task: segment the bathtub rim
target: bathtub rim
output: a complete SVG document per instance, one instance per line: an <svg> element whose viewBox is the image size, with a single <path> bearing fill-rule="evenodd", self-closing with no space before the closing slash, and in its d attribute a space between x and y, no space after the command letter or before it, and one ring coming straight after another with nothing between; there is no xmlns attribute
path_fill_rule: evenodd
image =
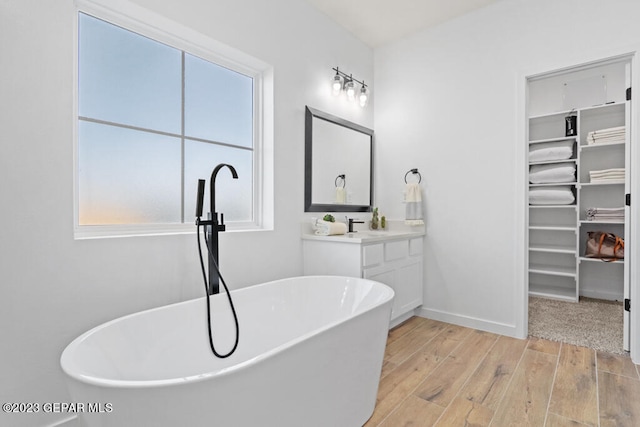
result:
<svg viewBox="0 0 640 427"><path fill-rule="evenodd" d="M354 280L361 282L370 282L381 289L383 299L377 304L360 311L355 315L331 322L286 342L265 352L233 365L217 370L181 377L153 380L131 380L109 379L79 373L72 370L74 363L69 359L76 349L90 336L118 322L152 312L194 302L205 298L204 296L184 301L169 304L136 312L113 319L96 326L83 333L71 341L65 348L60 357L60 364L63 371L67 376L82 383L109 388L128 388L132 389L145 388L152 388L188 384L207 380L216 377L227 376L247 368L264 360L271 358L284 351L313 336L324 332L350 320L364 315L369 312L386 304L391 305L396 292L390 287L380 282L368 279L344 276L318 275L311 276L295 276L248 286L230 291L234 293L243 292L275 283L298 280L306 278L313 279L340 279L345 281Z"/></svg>

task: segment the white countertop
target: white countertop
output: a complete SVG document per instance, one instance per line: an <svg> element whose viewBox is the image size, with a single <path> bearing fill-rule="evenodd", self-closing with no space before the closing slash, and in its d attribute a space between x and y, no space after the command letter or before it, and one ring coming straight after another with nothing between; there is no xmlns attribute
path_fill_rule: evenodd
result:
<svg viewBox="0 0 640 427"><path fill-rule="evenodd" d="M355 243L359 244L366 243L372 243L391 240L397 240L408 239L417 237L421 237L425 235L424 229L417 230L407 231L403 230L393 231L379 230L381 231L368 230L358 231L341 235L321 236L310 233L302 233L302 239L307 240L316 240L347 243Z"/></svg>

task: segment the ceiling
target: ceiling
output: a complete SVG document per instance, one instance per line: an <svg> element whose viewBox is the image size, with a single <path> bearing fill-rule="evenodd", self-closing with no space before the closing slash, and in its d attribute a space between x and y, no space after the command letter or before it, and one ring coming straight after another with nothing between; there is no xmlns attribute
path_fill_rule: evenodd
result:
<svg viewBox="0 0 640 427"><path fill-rule="evenodd" d="M500 0L305 0L344 27L365 43L374 48L399 39L410 34L426 28L431 27L469 12Z"/></svg>

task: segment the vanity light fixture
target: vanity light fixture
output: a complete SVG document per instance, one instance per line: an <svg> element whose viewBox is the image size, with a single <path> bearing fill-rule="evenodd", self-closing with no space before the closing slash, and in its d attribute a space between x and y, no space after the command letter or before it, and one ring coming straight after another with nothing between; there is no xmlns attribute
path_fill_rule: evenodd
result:
<svg viewBox="0 0 640 427"><path fill-rule="evenodd" d="M365 107L368 101L369 95L369 91L366 86L366 85L363 84L360 91L359 98L359 103L361 107Z"/></svg>
<svg viewBox="0 0 640 427"><path fill-rule="evenodd" d="M356 91L355 87L355 83L350 79L351 80L347 80L344 86L344 88L348 101L354 101L355 99L355 95Z"/></svg>
<svg viewBox="0 0 640 427"><path fill-rule="evenodd" d="M332 81L332 94L337 97L340 93L342 89L344 84L344 80L342 76L339 73L336 67L336 73Z"/></svg>
<svg viewBox="0 0 640 427"><path fill-rule="evenodd" d="M351 74L348 75L340 71L338 67L332 68L336 73L332 80L332 93L334 96L338 96L343 92L345 93L348 101L352 102L358 99L359 104L361 107L365 107L370 96L370 90L364 82L353 78ZM356 88L356 83L360 85L360 89L358 92Z"/></svg>

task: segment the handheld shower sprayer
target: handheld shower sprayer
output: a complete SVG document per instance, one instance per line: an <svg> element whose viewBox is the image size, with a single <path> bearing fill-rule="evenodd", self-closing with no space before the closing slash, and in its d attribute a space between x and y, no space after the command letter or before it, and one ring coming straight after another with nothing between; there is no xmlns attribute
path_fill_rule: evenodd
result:
<svg viewBox="0 0 640 427"><path fill-rule="evenodd" d="M196 218L198 218L202 217L203 204L204 200L204 192L206 181L202 179L199 179L198 182L197 198L196 213Z"/></svg>

